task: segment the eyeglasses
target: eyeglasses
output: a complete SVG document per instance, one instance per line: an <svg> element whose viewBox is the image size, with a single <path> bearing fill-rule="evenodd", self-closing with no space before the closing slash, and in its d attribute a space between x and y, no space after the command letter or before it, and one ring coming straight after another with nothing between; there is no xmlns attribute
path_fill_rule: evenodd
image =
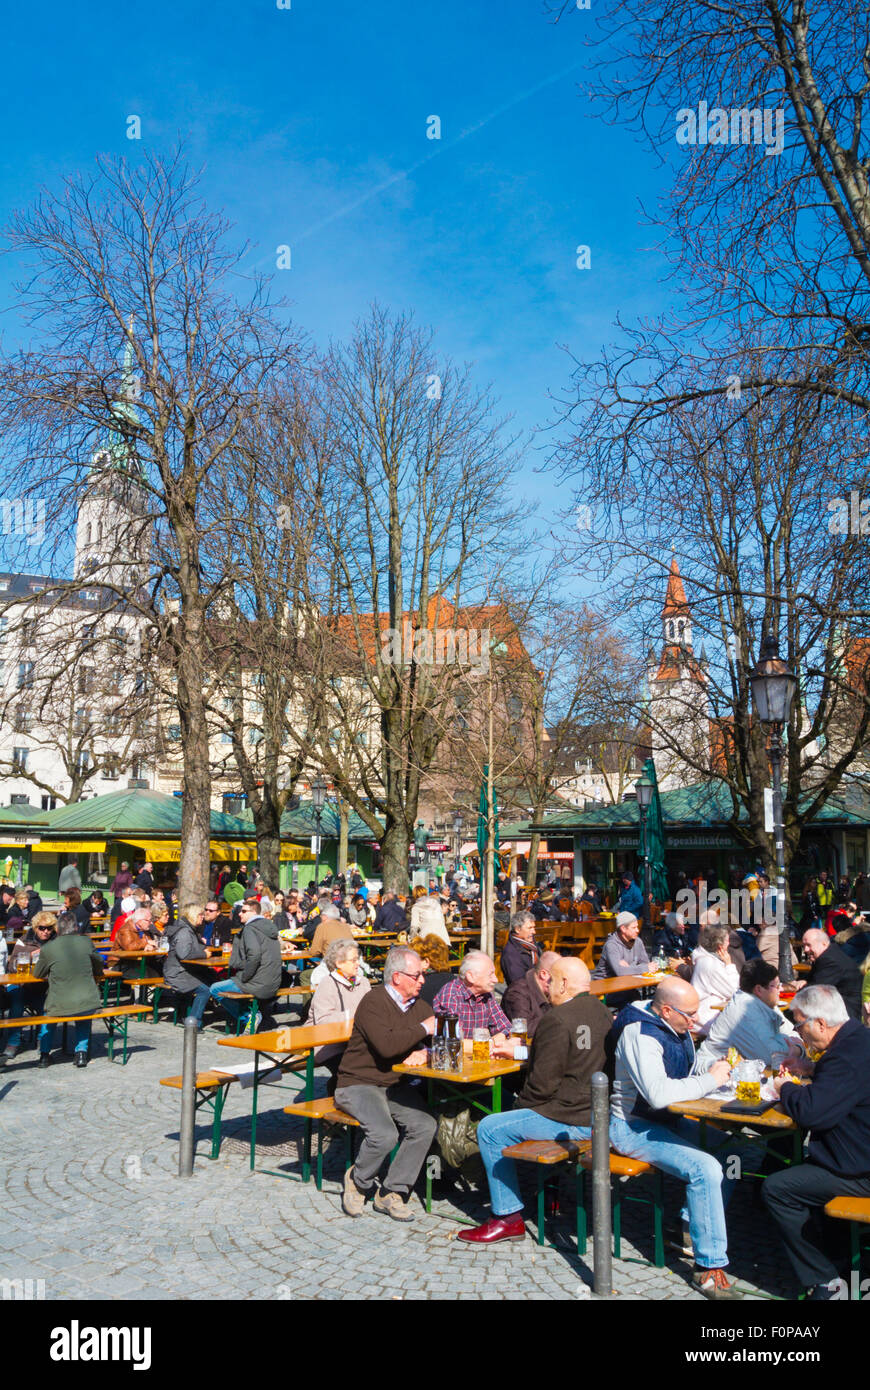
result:
<svg viewBox="0 0 870 1390"><path fill-rule="evenodd" d="M425 978L425 972L423 971L413 973L405 971L397 971L396 974L402 974L411 979L418 980Z"/></svg>
<svg viewBox="0 0 870 1390"><path fill-rule="evenodd" d="M671 1010L671 1011L679 1014L690 1021L697 1018L698 1013L697 1009L691 1012L687 1012L670 1005L664 1005Z"/></svg>

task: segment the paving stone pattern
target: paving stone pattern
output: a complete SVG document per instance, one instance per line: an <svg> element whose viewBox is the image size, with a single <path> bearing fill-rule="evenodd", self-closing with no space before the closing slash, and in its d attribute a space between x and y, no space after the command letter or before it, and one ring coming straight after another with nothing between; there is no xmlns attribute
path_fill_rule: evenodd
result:
<svg viewBox="0 0 870 1390"><path fill-rule="evenodd" d="M374 1299L526 1299L592 1300L592 1255L576 1256L571 1180L563 1184L562 1215L552 1227L553 1246L536 1247L530 1219L528 1240L479 1251L456 1241L456 1217L485 1218L485 1193L454 1188L439 1193L432 1212L403 1227L368 1208L356 1221L342 1215L339 1196L345 1146L340 1135L329 1148L323 1193L313 1185L248 1171L250 1091L233 1084L226 1098L220 1159L209 1161L211 1112L197 1112L197 1158L191 1179L177 1177L180 1092L158 1085L159 1077L181 1072L182 1030L163 1020L156 1025L137 1021L130 1024L131 1051L128 1066L108 1064L103 1037L95 1038L92 1062L80 1071L56 1050L51 1068L38 1070L35 1048L24 1049L0 1074L4 1231L0 1260L0 1279L44 1280L46 1299ZM739 1182L729 1213L732 1272L750 1297L794 1297L780 1245L770 1233L752 1181ZM613 1263L614 1287L620 1299L702 1300L689 1286L691 1263L670 1252L666 1269L653 1267L651 1209L632 1202L624 1204L623 1258ZM261 1091L257 1162L299 1172L302 1123L282 1113L290 1091L266 1087ZM214 1025L199 1037L198 1066L201 1071L227 1058ZM680 1184L667 1184L668 1215L679 1210ZM630 1191L641 1194L643 1180L635 1180Z"/></svg>

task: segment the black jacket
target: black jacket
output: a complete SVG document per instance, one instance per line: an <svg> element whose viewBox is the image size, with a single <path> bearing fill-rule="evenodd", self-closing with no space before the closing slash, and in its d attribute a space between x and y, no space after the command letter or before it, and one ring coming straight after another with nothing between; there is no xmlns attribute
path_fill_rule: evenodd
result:
<svg viewBox="0 0 870 1390"><path fill-rule="evenodd" d="M263 1000L272 999L281 985L281 955L277 929L272 921L261 917L248 920L235 940L230 960L230 972L240 990Z"/></svg>
<svg viewBox="0 0 870 1390"><path fill-rule="evenodd" d="M140 888L150 897L153 889L153 878L150 872L143 870L135 877L134 885Z"/></svg>
<svg viewBox="0 0 870 1390"><path fill-rule="evenodd" d="M853 1178L870 1176L870 1031L851 1018L839 1030L817 1064L812 1082L804 1087L789 1082L781 1088L780 1101L784 1110L801 1128L811 1130L808 1151L808 1160L836 1174Z"/></svg>
<svg viewBox="0 0 870 1390"><path fill-rule="evenodd" d="M807 985L830 985L838 990L846 1006L850 1018L859 1020L861 1016L861 1003L862 975L857 965L835 942L831 942L822 955L813 963L807 978Z"/></svg>
<svg viewBox="0 0 870 1390"><path fill-rule="evenodd" d="M165 935L169 942L169 950L164 961L164 980L169 987L183 994L192 993L201 983L211 983L216 978L213 972L204 968L200 972L196 967L192 970L180 963L184 960L202 958L204 966L208 959L203 942L195 928L184 918L166 926Z"/></svg>
<svg viewBox="0 0 870 1390"><path fill-rule="evenodd" d="M407 930L409 926L408 919L405 910L397 900L392 900L382 903L377 907L373 927L373 933Z"/></svg>
<svg viewBox="0 0 870 1390"><path fill-rule="evenodd" d="M527 972L535 966L539 957L539 951L536 944L523 941L511 934L506 942L501 954L501 969L505 982L509 986L524 978Z"/></svg>
<svg viewBox="0 0 870 1390"><path fill-rule="evenodd" d="M501 1002L503 1011L512 1022L516 1018L524 1018L527 1023L527 1032L532 1038L541 1019L552 1006L540 989L533 969L530 969L523 977L511 984L504 994Z"/></svg>

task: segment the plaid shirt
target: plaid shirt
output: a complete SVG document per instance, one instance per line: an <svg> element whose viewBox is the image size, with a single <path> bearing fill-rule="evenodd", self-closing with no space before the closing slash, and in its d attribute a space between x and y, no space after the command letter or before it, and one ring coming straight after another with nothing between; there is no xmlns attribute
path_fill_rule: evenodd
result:
<svg viewBox="0 0 870 1390"><path fill-rule="evenodd" d="M457 976L446 983L437 994L433 1002L433 1011L440 1016L450 1014L458 1016L463 1038L472 1038L474 1028L487 1028L492 1036L499 1033L510 1034L511 1024L498 1003L494 994L473 995L463 980Z"/></svg>

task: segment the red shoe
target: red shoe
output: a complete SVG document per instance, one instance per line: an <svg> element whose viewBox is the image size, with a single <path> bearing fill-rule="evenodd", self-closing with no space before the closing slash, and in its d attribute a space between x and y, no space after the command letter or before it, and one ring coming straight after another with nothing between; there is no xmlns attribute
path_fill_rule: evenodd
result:
<svg viewBox="0 0 870 1390"><path fill-rule="evenodd" d="M520 1212L504 1218L492 1218L476 1228L460 1231L457 1238L461 1241L483 1244L491 1244L504 1240L524 1240L526 1235L525 1220Z"/></svg>

